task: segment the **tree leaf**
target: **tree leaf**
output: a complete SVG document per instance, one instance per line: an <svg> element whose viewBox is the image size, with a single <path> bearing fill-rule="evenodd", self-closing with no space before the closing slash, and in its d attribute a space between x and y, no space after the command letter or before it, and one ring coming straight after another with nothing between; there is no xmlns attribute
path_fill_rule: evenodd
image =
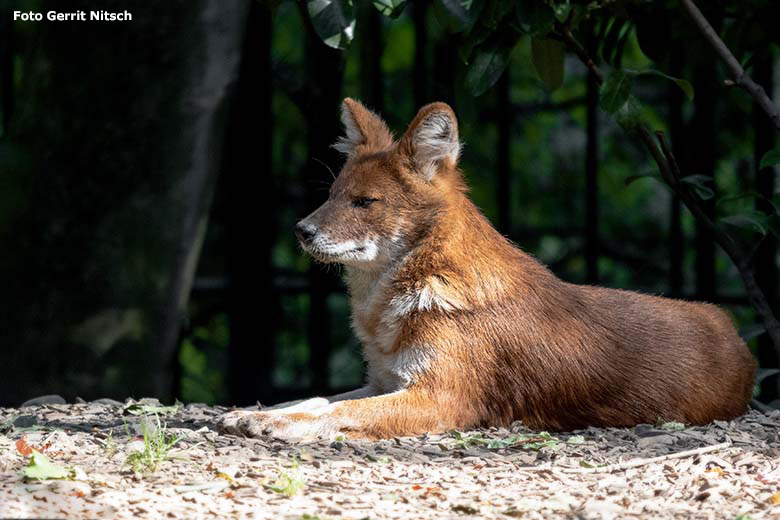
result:
<svg viewBox="0 0 780 520"><path fill-rule="evenodd" d="M775 149L767 152L761 157L759 169L769 168L773 166L780 165L780 149Z"/></svg>
<svg viewBox="0 0 780 520"><path fill-rule="evenodd" d="M25 478L41 480L56 479L64 479L72 477L72 471L53 463L43 454L33 449L31 453L30 460L27 466L23 468L21 473Z"/></svg>
<svg viewBox="0 0 780 520"><path fill-rule="evenodd" d="M470 65L465 76L465 84L473 95L479 96L495 84L505 70L516 42L514 36L509 37L505 34L496 33L483 44L477 47L473 52Z"/></svg>
<svg viewBox="0 0 780 520"><path fill-rule="evenodd" d="M683 92L690 101L694 98L694 90L692 84L686 80L668 75L660 71L653 69L636 70L624 69L626 73L633 76L646 75L654 75L666 79L675 83Z"/></svg>
<svg viewBox="0 0 780 520"><path fill-rule="evenodd" d="M514 7L513 2L494 1L486 4L479 18L480 25L495 29L502 27L502 23L507 14L511 12Z"/></svg>
<svg viewBox="0 0 780 520"><path fill-rule="evenodd" d="M780 374L780 370L772 368L773 369L758 368L755 375L754 380L755 384L759 384L767 378Z"/></svg>
<svg viewBox="0 0 780 520"><path fill-rule="evenodd" d="M643 106L639 100L634 96L629 94L628 98L624 104L613 114L617 123L627 132L633 132L638 126L642 124L642 116ZM662 184L666 187L666 182Z"/></svg>
<svg viewBox="0 0 780 520"><path fill-rule="evenodd" d="M767 221L767 226L768 230L776 239L780 240L780 215L775 214L768 216Z"/></svg>
<svg viewBox="0 0 780 520"><path fill-rule="evenodd" d="M631 77L622 70L618 69L613 71L606 79L600 89L599 102L599 106L608 113L613 114L622 108L628 100L631 92Z"/></svg>
<svg viewBox="0 0 780 520"><path fill-rule="evenodd" d="M765 333L766 331L765 327L761 324L755 323L757 324L752 324L740 329L739 332L739 336L746 342Z"/></svg>
<svg viewBox="0 0 780 520"><path fill-rule="evenodd" d="M447 30L452 33L470 32L474 25L478 19L484 5L483 0L436 0L434 3L434 14L441 25Z"/></svg>
<svg viewBox="0 0 780 520"><path fill-rule="evenodd" d="M395 18L399 16L406 6L407 0L373 0L373 4L385 17Z"/></svg>
<svg viewBox="0 0 780 520"><path fill-rule="evenodd" d="M458 52L460 57L464 64L468 65L471 59L471 55L474 49L485 42L490 37L495 34L495 30L489 27L486 27L480 24L480 25L474 28L461 42L458 47Z"/></svg>
<svg viewBox="0 0 780 520"><path fill-rule="evenodd" d="M355 19L351 0L307 0L307 10L315 31L325 44L335 49L346 49L352 41L354 35Z"/></svg>
<svg viewBox="0 0 780 520"><path fill-rule="evenodd" d="M540 78L551 92L562 86L564 77L564 62L565 48L563 43L553 39L533 37L531 42L532 62Z"/></svg>
<svg viewBox="0 0 780 520"><path fill-rule="evenodd" d="M645 178L650 178L660 182L663 180L658 172L651 172L647 173L632 175L628 177L624 180L624 185L628 186L632 184L638 180Z"/></svg>
<svg viewBox="0 0 780 520"><path fill-rule="evenodd" d="M749 213L734 215L719 219L720 222L727 225L762 235L766 235L767 231L766 223L766 215L756 212L751 212Z"/></svg>
<svg viewBox="0 0 780 520"><path fill-rule="evenodd" d="M552 29L555 18L555 13L552 8L543 1L535 0L518 0L515 5L515 13L518 25L523 32L536 36L544 36Z"/></svg>
<svg viewBox="0 0 780 520"><path fill-rule="evenodd" d="M630 33L631 25L628 19L615 17L608 29L606 34L602 40L601 50L601 54L604 60L610 65L615 66L620 62L619 58L622 53L622 47L624 46L626 37Z"/></svg>
<svg viewBox="0 0 780 520"><path fill-rule="evenodd" d="M17 450L21 455L26 456L31 455L32 449L27 443L24 436L16 441L15 445Z"/></svg>
<svg viewBox="0 0 780 520"><path fill-rule="evenodd" d="M704 175L689 175L680 179L681 182L688 184L694 187L694 189L699 197L703 200L710 200L714 195L714 190L707 185L713 182L712 177Z"/></svg>
<svg viewBox="0 0 780 520"><path fill-rule="evenodd" d="M635 18L637 42L642 53L656 63L663 63L669 55L672 46L667 33L663 31L658 30L659 27L668 27L670 24L670 17L669 10L664 7L656 8L652 7Z"/></svg>

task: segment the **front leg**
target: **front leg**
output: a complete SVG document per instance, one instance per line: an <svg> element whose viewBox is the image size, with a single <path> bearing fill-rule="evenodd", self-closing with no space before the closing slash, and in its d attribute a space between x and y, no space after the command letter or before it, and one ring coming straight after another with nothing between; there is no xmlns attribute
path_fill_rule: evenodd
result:
<svg viewBox="0 0 780 520"><path fill-rule="evenodd" d="M346 400L360 399L379 395L374 386L368 385L357 389L327 397L318 397L277 404L263 409L266 410L284 410L285 412L302 411L310 411L327 405L334 402Z"/></svg>
<svg viewBox="0 0 780 520"><path fill-rule="evenodd" d="M264 435L282 438L310 439L319 437L330 438L342 435L352 438L365 438L372 439L416 435L428 432L439 432L462 427L470 422L466 416L456 412L457 408L450 403L443 403L425 391L411 387L390 394L360 399L338 401L310 411L289 411L285 409L256 412L244 412L233 425L223 428L230 433L237 433L254 437Z"/></svg>
<svg viewBox="0 0 780 520"><path fill-rule="evenodd" d="M379 394L373 386L368 385L361 388L328 397L317 397L297 401L282 403L265 408L260 412L252 410L236 410L225 413L218 419L217 424L218 429L223 432L254 437L261 435L258 424L259 419L264 418L268 424L274 420L278 422L283 421L280 415L303 413L316 414L318 410L323 411L329 405L338 401L361 399ZM281 427L276 427L273 431L281 431Z"/></svg>

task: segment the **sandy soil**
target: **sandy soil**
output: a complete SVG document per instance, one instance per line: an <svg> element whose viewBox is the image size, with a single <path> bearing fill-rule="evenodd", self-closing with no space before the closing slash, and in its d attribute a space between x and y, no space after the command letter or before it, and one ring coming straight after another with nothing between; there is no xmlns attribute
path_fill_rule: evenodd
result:
<svg viewBox="0 0 780 520"><path fill-rule="evenodd" d="M288 518L292 519L551 518L780 518L780 411L766 415L754 411L734 421L684 428L680 425L643 425L629 429L590 429L547 437L516 424L510 429L494 429L372 442L346 440L292 443L271 439L245 439L213 432L213 421L225 408L190 405L154 411L155 401L119 403L106 400L91 403L46 405L0 410L0 515L4 518ZM31 461L30 448L40 451L68 478L39 480L23 476ZM155 460L141 436L145 429L150 439L179 438L170 450L158 450L165 460Z"/></svg>

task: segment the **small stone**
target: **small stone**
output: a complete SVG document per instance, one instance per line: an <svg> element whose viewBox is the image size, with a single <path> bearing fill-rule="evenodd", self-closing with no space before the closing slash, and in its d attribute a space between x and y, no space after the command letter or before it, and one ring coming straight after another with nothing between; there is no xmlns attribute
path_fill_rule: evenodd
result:
<svg viewBox="0 0 780 520"><path fill-rule="evenodd" d="M639 424L633 429L638 437L648 437L664 435L668 434L668 431L656 428L654 426L647 424Z"/></svg>
<svg viewBox="0 0 780 520"><path fill-rule="evenodd" d="M93 401L92 402L96 404L99 404L113 406L123 406L123 403L113 399L109 398L101 398Z"/></svg>
<svg viewBox="0 0 780 520"><path fill-rule="evenodd" d="M44 405L51 404L66 404L65 400L62 396L54 394L50 394L37 397L30 399L21 404L21 408L27 407Z"/></svg>
<svg viewBox="0 0 780 520"><path fill-rule="evenodd" d="M32 415L20 415L14 419L13 423L14 427L19 428L29 428L37 424L36 416Z"/></svg>
<svg viewBox="0 0 780 520"><path fill-rule="evenodd" d="M677 437L670 435L654 435L656 436L643 437L638 440L636 444L638 448L643 449L655 446L670 445L676 444Z"/></svg>

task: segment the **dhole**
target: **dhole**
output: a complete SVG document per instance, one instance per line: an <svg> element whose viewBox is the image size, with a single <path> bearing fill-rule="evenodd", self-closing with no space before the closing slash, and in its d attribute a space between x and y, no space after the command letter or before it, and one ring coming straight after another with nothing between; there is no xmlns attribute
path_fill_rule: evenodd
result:
<svg viewBox="0 0 780 520"><path fill-rule="evenodd" d="M482 426L507 425L516 419L536 429L566 430L589 426L626 426L663 420L699 424L745 413L752 391L754 360L725 312L712 305L673 300L621 290L575 285L559 280L544 266L500 235L467 197L465 184L457 165L460 149L457 120L450 106L438 102L423 107L397 142L381 119L358 102L347 98L341 110L346 135L334 146L346 155L346 162L325 203L297 225L296 232L304 249L321 262L344 264L351 301L353 326L363 345L368 374L365 388L328 398L313 398L289 407L258 412L233 411L220 419L222 430L253 436L268 434L281 437L347 436L369 438L410 435Z"/></svg>

